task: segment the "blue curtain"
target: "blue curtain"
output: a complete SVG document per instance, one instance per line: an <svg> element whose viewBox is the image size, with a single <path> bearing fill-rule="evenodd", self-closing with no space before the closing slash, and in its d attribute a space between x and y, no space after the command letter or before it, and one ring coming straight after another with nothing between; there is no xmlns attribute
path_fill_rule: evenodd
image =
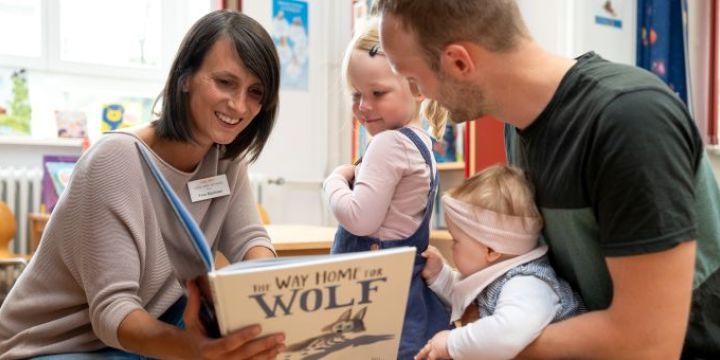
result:
<svg viewBox="0 0 720 360"><path fill-rule="evenodd" d="M686 25L683 20L687 18L687 5L686 0L638 0L638 19L637 65L654 73L669 85L684 102L688 105L688 89L686 71Z"/></svg>

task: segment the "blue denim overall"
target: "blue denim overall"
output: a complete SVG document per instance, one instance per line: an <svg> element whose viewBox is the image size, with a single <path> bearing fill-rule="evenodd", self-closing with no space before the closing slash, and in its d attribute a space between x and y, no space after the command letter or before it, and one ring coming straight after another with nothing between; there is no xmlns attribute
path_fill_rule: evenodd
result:
<svg viewBox="0 0 720 360"><path fill-rule="evenodd" d="M407 136L417 147L430 169L431 176L430 189L427 199L427 206L424 213L422 222L416 232L406 239L401 240L383 241L367 236L355 236L339 225L330 253L343 253L382 249L404 246L413 246L417 249L411 281L404 323L400 341L398 359L411 359L426 343L435 334L440 331L449 329L449 315L448 311L439 298L429 289L421 275L426 260L419 254L425 251L429 243L429 225L438 184L437 174L433 173L431 154L427 147L417 135L410 128L402 128L397 130Z"/></svg>

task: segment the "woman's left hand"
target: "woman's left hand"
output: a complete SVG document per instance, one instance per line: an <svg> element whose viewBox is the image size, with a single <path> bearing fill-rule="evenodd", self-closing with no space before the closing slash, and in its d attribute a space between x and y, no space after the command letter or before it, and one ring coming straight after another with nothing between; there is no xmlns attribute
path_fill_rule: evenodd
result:
<svg viewBox="0 0 720 360"><path fill-rule="evenodd" d="M450 359L450 355L447 348L447 339L450 333L449 329L436 333L433 337L418 353L414 358L416 360L427 359L431 360L442 359Z"/></svg>

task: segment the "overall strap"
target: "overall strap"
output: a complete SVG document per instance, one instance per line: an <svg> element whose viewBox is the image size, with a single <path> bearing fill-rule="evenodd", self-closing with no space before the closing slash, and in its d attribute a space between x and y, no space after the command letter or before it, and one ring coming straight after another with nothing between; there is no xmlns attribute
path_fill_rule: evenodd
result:
<svg viewBox="0 0 720 360"><path fill-rule="evenodd" d="M428 205L426 208L426 213L430 212L433 206L435 195L437 191L438 175L436 171L434 171L432 164L432 155L429 149L416 133L411 129L407 127L404 127L397 130L409 138L415 145L421 154L426 163L429 167L430 171L430 190L428 196Z"/></svg>

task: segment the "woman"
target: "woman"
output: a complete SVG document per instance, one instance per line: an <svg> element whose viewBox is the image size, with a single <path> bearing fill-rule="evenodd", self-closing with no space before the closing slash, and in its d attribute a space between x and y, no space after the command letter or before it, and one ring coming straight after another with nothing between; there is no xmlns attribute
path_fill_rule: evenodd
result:
<svg viewBox="0 0 720 360"><path fill-rule="evenodd" d="M163 94L163 104L159 119L149 126L105 135L79 161L65 193L54 211L37 252L0 309L0 358L111 356L136 359L138 354L160 358L272 358L283 349L283 334L276 334L253 340L261 329L253 325L221 339L208 339L197 318L199 300L195 287L191 285L187 307L183 291L172 271L160 230L159 214L166 210L164 202L149 190L147 182L155 180L145 177L135 143L142 142L150 148L163 173L200 225L212 248L220 251L232 261L274 256L274 251L257 213L248 180L247 163L255 160L265 145L274 123L278 100L279 66L273 43L266 31L254 20L237 12L215 11L198 20L183 40L170 72ZM192 202L187 187L190 181L208 178L226 179L230 191L228 195Z"/></svg>

